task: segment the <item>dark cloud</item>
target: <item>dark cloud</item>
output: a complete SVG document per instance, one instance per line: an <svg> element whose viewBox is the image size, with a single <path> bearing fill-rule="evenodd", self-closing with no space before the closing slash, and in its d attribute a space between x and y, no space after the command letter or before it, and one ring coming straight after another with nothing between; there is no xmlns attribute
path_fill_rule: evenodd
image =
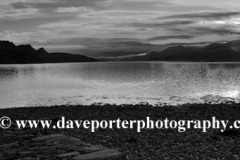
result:
<svg viewBox="0 0 240 160"><path fill-rule="evenodd" d="M194 38L194 36L182 35L175 35L171 36L161 36L149 38L148 40L162 40L177 39L189 39Z"/></svg>
<svg viewBox="0 0 240 160"><path fill-rule="evenodd" d="M147 23L135 22L131 23L117 24L116 25L120 27L123 26L125 26L137 28L156 28L170 26L183 25L187 25L195 23L195 21L189 20L177 20L175 21L169 21L158 23Z"/></svg>
<svg viewBox="0 0 240 160"><path fill-rule="evenodd" d="M193 27L189 27L179 28L175 27L177 28L172 27L174 28L169 28L170 31L176 33L184 33L186 35L193 35L197 36L208 35L217 35L222 36L235 34L238 35L240 34L240 32L238 32L232 28L224 27L218 27L214 28L208 27L200 27L197 26Z"/></svg>
<svg viewBox="0 0 240 160"><path fill-rule="evenodd" d="M74 44L91 45L109 45L113 44L118 45L138 45L143 44L139 39L129 38L72 38L74 39L70 39L64 42L64 43L69 44Z"/></svg>
<svg viewBox="0 0 240 160"><path fill-rule="evenodd" d="M34 27L39 27L37 26L42 25L44 24L53 22L60 21L65 18L71 18L67 15L63 15L65 16L58 17L54 17L38 18L19 19L9 20L11 19L0 19L1 26L0 28L0 32L3 31L13 31L17 30L21 32L26 31L30 31L34 30Z"/></svg>
<svg viewBox="0 0 240 160"><path fill-rule="evenodd" d="M143 1L143 0L138 1L134 0L115 0L114 3L111 3L110 6L111 9L121 10L138 11L157 11L160 9L165 10L167 9L166 6L171 6L172 4L173 3L169 0L147 0ZM109 9L108 6L107 8Z"/></svg>
<svg viewBox="0 0 240 160"><path fill-rule="evenodd" d="M138 28L134 30L138 31L146 31L148 29L144 28Z"/></svg>
<svg viewBox="0 0 240 160"><path fill-rule="evenodd" d="M192 19L196 18L211 19L218 19L227 18L233 16L240 15L240 12L208 12L206 13L193 13L185 14L173 15L162 17L156 18L159 19L174 19L183 18Z"/></svg>
<svg viewBox="0 0 240 160"><path fill-rule="evenodd" d="M220 28L215 28L199 27L195 27L191 29L192 32L199 35L203 35L203 34L207 35L211 34L222 35L237 34L240 34L240 32L236 32L235 30L227 28L219 27Z"/></svg>
<svg viewBox="0 0 240 160"><path fill-rule="evenodd" d="M16 2L11 4L12 7L16 9L33 8L42 9L46 10L47 9L55 9L59 7L90 7L92 8L96 7L101 6L102 3L105 3L109 1L107 0L52 0L54 1L46 2L27 2Z"/></svg>
<svg viewBox="0 0 240 160"><path fill-rule="evenodd" d="M87 37L83 38L74 38L63 40L51 40L51 42L38 43L34 43L36 44L47 45L45 44L58 45L80 45L89 46L96 45L100 46L113 45L118 46L123 45L134 46L138 46L147 44L144 40L131 38L92 38Z"/></svg>

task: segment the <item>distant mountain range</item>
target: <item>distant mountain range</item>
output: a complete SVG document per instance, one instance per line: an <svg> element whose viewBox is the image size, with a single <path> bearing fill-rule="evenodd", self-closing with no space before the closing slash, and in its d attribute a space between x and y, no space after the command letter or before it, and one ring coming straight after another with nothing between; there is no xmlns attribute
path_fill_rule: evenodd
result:
<svg viewBox="0 0 240 160"><path fill-rule="evenodd" d="M53 63L76 62L84 62L107 61L181 61L204 62L240 62L240 39L235 41L228 42L222 43L211 43L204 46L199 46L196 44L192 45L190 44L186 44L167 46L163 49L156 51L150 51L146 53L129 53L129 55L110 57L88 57L84 55L65 53L49 53L43 48L36 50L30 44L17 46L13 43L8 41L0 41L0 64L15 64L38 63Z"/></svg>
<svg viewBox="0 0 240 160"><path fill-rule="evenodd" d="M33 48L30 44L17 46L13 43L8 41L0 41L0 64L19 64L38 63L54 63L73 62L92 62L96 61L96 59L82 55L79 55L67 53L49 53L43 48L41 48L37 50Z"/></svg>
<svg viewBox="0 0 240 160"><path fill-rule="evenodd" d="M204 62L240 62L240 40L235 40L237 41L233 41L226 43L212 43L204 46L198 47L200 46L179 45L167 47L166 48L159 51L152 51L135 55L123 56L107 58L100 58L100 60L113 61L183 61Z"/></svg>

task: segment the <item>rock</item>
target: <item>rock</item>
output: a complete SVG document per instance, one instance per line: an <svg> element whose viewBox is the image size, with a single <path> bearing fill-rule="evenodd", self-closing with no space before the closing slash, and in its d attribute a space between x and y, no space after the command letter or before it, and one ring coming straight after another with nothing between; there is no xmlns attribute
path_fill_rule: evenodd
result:
<svg viewBox="0 0 240 160"><path fill-rule="evenodd" d="M15 155L6 155L5 157L4 155L4 160L13 160L17 159L17 156Z"/></svg>
<svg viewBox="0 0 240 160"><path fill-rule="evenodd" d="M6 130L14 133L16 133L14 134L21 132L22 129L17 128L19 127L14 127L13 124L11 127ZM6 132L6 131L5 130L5 132Z"/></svg>
<svg viewBox="0 0 240 160"><path fill-rule="evenodd" d="M22 133L22 135L37 135L39 133L38 129L30 129L28 130L24 130Z"/></svg>
<svg viewBox="0 0 240 160"><path fill-rule="evenodd" d="M34 153L33 151L23 151L19 153L22 155L26 155Z"/></svg>
<svg viewBox="0 0 240 160"><path fill-rule="evenodd" d="M4 131L4 134L14 134L11 130L7 129L9 130Z"/></svg>
<svg viewBox="0 0 240 160"><path fill-rule="evenodd" d="M130 137L127 141L130 143L136 143L137 141L137 139L132 136L131 134Z"/></svg>
<svg viewBox="0 0 240 160"><path fill-rule="evenodd" d="M0 160L1 158L12 160L12 159L27 160L32 160L36 159L41 160L61 159L63 160L72 159L73 157L83 159L90 158L90 160L97 157L100 160L125 160L124 155L117 151L108 149L100 145L96 146L86 143L76 138L71 137L66 135L60 134L45 135L40 137L33 136L31 133L39 130L26 130L22 133L27 134L25 135L20 134L15 137L8 137L9 133L2 136L3 140L0 146ZM80 155L84 153L86 155ZM79 156L85 156L83 157L77 157Z"/></svg>
<svg viewBox="0 0 240 160"><path fill-rule="evenodd" d="M240 134L240 132L237 130L226 130L223 132L218 133L219 135L224 136L239 136Z"/></svg>
<svg viewBox="0 0 240 160"><path fill-rule="evenodd" d="M76 138L71 137L60 134L56 134L54 135L50 135L44 136L37 138L32 139L32 140L37 142L40 141L44 141L45 144L54 143L58 142L61 145L70 146L74 146L78 148L79 147L91 147L91 145L80 140Z"/></svg>
<svg viewBox="0 0 240 160"><path fill-rule="evenodd" d="M73 157L73 160L126 160L126 156L123 155L123 154L116 150L112 149L106 149L104 150L103 150L87 154L81 155L80 155Z"/></svg>
<svg viewBox="0 0 240 160"><path fill-rule="evenodd" d="M59 143L67 145L74 145L80 147L91 147L91 145L80 140L76 138L64 136L65 137L63 137L57 141L59 141Z"/></svg>
<svg viewBox="0 0 240 160"><path fill-rule="evenodd" d="M70 157L78 155L80 155L80 153L78 152L72 152L68 153L57 155L58 158L63 158Z"/></svg>
<svg viewBox="0 0 240 160"><path fill-rule="evenodd" d="M65 136L61 134L51 134L53 135L48 135L36 138L31 139L34 141L43 141L55 138L61 138Z"/></svg>
<svg viewBox="0 0 240 160"><path fill-rule="evenodd" d="M32 138L36 138L36 136L32 135L22 135L18 137L23 140L31 140Z"/></svg>
<svg viewBox="0 0 240 160"><path fill-rule="evenodd" d="M19 146L18 142L12 142L14 143L5 144L1 145L0 148L14 147L18 147Z"/></svg>
<svg viewBox="0 0 240 160"><path fill-rule="evenodd" d="M14 134L4 134L3 133L2 138L6 138L15 137L17 136Z"/></svg>
<svg viewBox="0 0 240 160"><path fill-rule="evenodd" d="M60 120L62 120L62 117L66 117L64 115L61 115L57 116L52 119L52 123L56 123Z"/></svg>
<svg viewBox="0 0 240 160"><path fill-rule="evenodd" d="M20 160L39 160L38 156L37 158L29 157L27 157Z"/></svg>
<svg viewBox="0 0 240 160"><path fill-rule="evenodd" d="M84 154L89 153L96 152L97 151L107 149L107 148L100 145L96 146L84 147L79 148L78 151L82 153L86 153Z"/></svg>

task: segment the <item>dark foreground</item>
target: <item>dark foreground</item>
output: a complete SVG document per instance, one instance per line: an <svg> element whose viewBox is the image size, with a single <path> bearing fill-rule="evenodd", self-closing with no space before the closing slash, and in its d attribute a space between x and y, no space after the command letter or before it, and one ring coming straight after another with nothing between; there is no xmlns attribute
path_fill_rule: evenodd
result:
<svg viewBox="0 0 240 160"><path fill-rule="evenodd" d="M93 145L100 145L105 146L110 149L112 148L117 149L126 155L128 159L136 160L138 159L145 160L149 159L164 160L199 160L239 160L240 156L240 130L228 130L221 134L220 129L208 129L206 133L203 133L201 129L188 129L184 132L180 133L177 129L144 129L138 134L136 128L132 129L98 129L94 134L88 129L82 129L68 129L60 130L54 129L42 131L47 134L61 133L62 134L71 136ZM7 116L13 120L46 119L58 120L62 116L72 120L115 120L119 118L122 120L146 120L146 117L150 117L153 120L163 120L167 118L170 120L212 120L212 117L216 117L219 120L228 120L232 121L240 119L240 104L188 104L175 107L171 106L155 107L148 105L126 105L120 106L110 105L105 105L101 106L97 105L85 106L63 106L41 107L16 108L0 110L0 117ZM5 144L4 140L0 141L0 145Z"/></svg>

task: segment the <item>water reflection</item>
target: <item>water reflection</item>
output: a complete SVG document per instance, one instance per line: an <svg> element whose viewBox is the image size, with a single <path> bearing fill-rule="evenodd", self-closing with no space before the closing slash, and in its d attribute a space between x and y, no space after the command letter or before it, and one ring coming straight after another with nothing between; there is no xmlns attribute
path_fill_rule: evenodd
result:
<svg viewBox="0 0 240 160"><path fill-rule="evenodd" d="M90 104L95 102L112 103L120 104L123 103L129 103L148 102L152 103L165 102L183 103L190 102L214 102L239 101L240 97L240 64L236 63L235 64L199 63L166 63L156 62L142 63L80 63L58 64L12 65L4 65L0 66L0 100L3 107L29 106L34 105L46 105L65 104L69 103L74 104L78 103L83 104Z"/></svg>
<svg viewBox="0 0 240 160"><path fill-rule="evenodd" d="M0 74L1 80L3 78L7 78L5 79L10 78L16 76L17 76L18 72L19 71L15 68L0 68Z"/></svg>

